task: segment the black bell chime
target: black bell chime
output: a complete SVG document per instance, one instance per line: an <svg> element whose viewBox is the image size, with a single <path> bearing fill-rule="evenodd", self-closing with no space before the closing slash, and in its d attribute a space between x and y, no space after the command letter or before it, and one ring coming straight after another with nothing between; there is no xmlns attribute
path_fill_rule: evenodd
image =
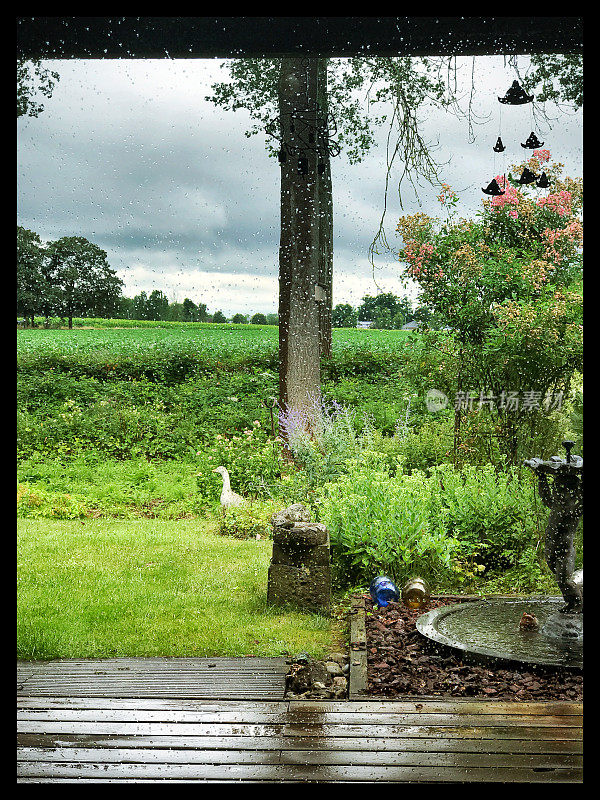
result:
<svg viewBox="0 0 600 800"><path fill-rule="evenodd" d="M545 172L542 172L542 174L539 178L536 183L537 188L548 188L550 184L547 176Z"/></svg>
<svg viewBox="0 0 600 800"><path fill-rule="evenodd" d="M486 188L482 188L482 190L485 194L493 196L497 196L505 194L505 191L501 189L495 178L493 179Z"/></svg>
<svg viewBox="0 0 600 800"><path fill-rule="evenodd" d="M496 98L501 104L512 105L521 105L533 102L534 96L527 93L515 79L503 97ZM520 177L517 181L512 180L513 184L524 185L535 183L538 188L547 188L550 184L547 176L544 172L539 176L535 175L531 170L525 167ZM521 143L521 147L533 150L543 147L544 143L540 141L533 130L525 142ZM495 179L482 191L487 195L498 196L506 194ZM494 153L502 153L506 150L500 134L493 149ZM500 110L500 121L503 113ZM500 127L499 134L503 133Z"/></svg>
<svg viewBox="0 0 600 800"><path fill-rule="evenodd" d="M533 95L528 95L520 85L516 79L510 88L508 89L503 98L498 97L498 101L501 103L511 105L520 105L532 102L533 100Z"/></svg>
<svg viewBox="0 0 600 800"><path fill-rule="evenodd" d="M531 132L530 136L528 138L525 143L521 143L521 147L529 149L536 149L542 147L544 143L539 141L535 133Z"/></svg>
<svg viewBox="0 0 600 800"><path fill-rule="evenodd" d="M534 174L526 167L525 167L520 178L518 180L518 184L525 185L533 183L538 180L538 176Z"/></svg>

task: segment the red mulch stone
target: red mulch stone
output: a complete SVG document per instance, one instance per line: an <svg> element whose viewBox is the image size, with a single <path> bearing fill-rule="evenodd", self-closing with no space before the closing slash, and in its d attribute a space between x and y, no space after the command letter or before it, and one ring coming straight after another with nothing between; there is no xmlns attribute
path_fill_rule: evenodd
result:
<svg viewBox="0 0 600 800"><path fill-rule="evenodd" d="M370 595L364 595L366 612L367 674L367 690L370 695L392 698L402 696L454 697L492 699L511 701L583 701L583 677L581 673L520 668L465 664L459 656L451 653L436 652L416 628L415 623L418 616L434 608L456 602L456 600L432 599L425 609L412 610L399 603L392 602L385 608L374 608Z"/></svg>

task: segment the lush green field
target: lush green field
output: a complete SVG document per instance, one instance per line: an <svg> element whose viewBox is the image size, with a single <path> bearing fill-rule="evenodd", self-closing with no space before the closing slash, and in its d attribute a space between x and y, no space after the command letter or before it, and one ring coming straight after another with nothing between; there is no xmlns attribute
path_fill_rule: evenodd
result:
<svg viewBox="0 0 600 800"><path fill-rule="evenodd" d="M198 465L198 454L213 446L219 436L233 437L251 428L262 445L277 431L269 407L277 393L277 328L247 325L173 324L167 327L54 330L37 329L17 331L17 420L19 479L39 492L69 493L86 498L92 514L104 511L122 516L126 506L137 505L144 514L147 503L162 499L174 515L199 511L194 498L194 474ZM406 414L409 392L400 375L401 358L416 336L393 331L334 330L334 357L322 367L325 394L370 416L378 428L393 434L397 419ZM218 479L213 476L213 501L217 497Z"/></svg>
<svg viewBox="0 0 600 800"><path fill-rule="evenodd" d="M51 369L78 374L97 375L101 377L158 377L178 381L204 368L232 370L262 366L276 371L278 362L278 327L272 326L196 323L148 323L143 327L115 327L60 329L23 329L17 331L17 351L18 367L21 372ZM400 351L407 346L418 346L417 335L402 331L333 329L333 360L324 365L325 378L329 373L336 375L341 370L353 371L350 362L363 360L362 370L379 371L390 357L394 363Z"/></svg>
<svg viewBox="0 0 600 800"><path fill-rule="evenodd" d="M20 520L18 527L18 658L34 659L135 656L276 656L303 651L319 656L331 645L332 620L296 611L268 608L266 604L267 570L272 548L266 540L241 540L217 535L214 523L200 520L175 522L94 520L78 521Z"/></svg>

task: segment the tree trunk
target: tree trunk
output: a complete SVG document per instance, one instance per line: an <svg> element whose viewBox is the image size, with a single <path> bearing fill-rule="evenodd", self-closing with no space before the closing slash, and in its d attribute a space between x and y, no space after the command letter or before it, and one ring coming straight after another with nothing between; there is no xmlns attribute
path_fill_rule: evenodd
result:
<svg viewBox="0 0 600 800"><path fill-rule="evenodd" d="M283 410L292 413L310 429L315 407L320 401L319 310L316 298L319 294L319 249L320 229L316 135L316 117L318 58L285 58L282 62L279 84L279 105L282 149L281 166L281 230L279 260L279 291L280 405Z"/></svg>
<svg viewBox="0 0 600 800"><path fill-rule="evenodd" d="M327 81L327 59L319 59L318 68L318 104L322 115L321 130L322 144L319 156L318 174L319 222L319 307L319 336L321 357L331 358L332 348L332 290L333 268L333 208L332 185L327 122L328 108Z"/></svg>

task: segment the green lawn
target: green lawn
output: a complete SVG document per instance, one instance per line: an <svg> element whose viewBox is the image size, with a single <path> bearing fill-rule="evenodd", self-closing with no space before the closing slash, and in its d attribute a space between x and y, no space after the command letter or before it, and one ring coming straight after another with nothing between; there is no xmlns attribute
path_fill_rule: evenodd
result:
<svg viewBox="0 0 600 800"><path fill-rule="evenodd" d="M215 534L215 523L204 520L175 521L137 520L133 521L20 519L18 523L18 659L34 659L139 656L279 656L303 651L320 658L332 646L333 622L327 617L268 607L266 603L267 572L273 544L267 540L239 540Z"/></svg>

